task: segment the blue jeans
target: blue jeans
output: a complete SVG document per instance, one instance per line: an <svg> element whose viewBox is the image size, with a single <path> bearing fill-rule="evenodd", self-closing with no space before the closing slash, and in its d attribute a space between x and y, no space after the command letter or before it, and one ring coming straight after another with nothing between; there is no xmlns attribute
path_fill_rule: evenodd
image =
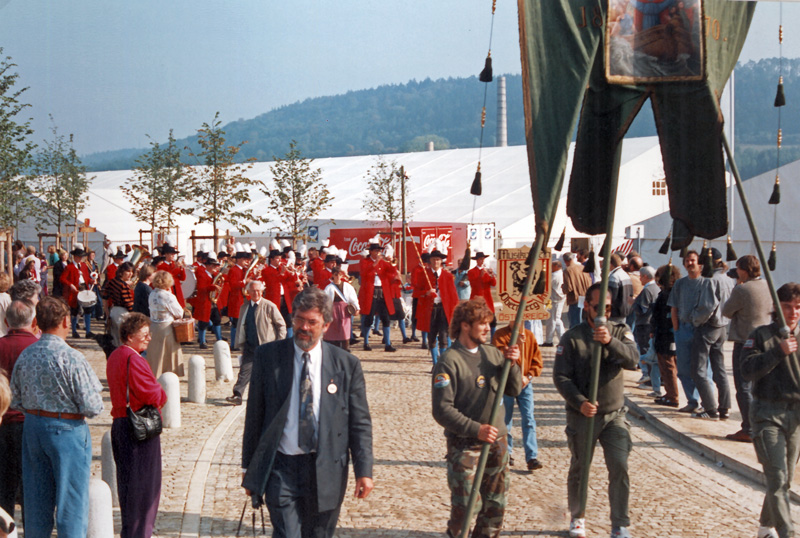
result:
<svg viewBox="0 0 800 538"><path fill-rule="evenodd" d="M538 457L538 446L536 434L536 424L534 416L534 397L532 383L529 382L516 398L509 396L504 396L505 420L508 432L508 451L510 456L512 449L512 437L511 432L514 404L515 398L520 411L523 443L526 462Z"/></svg>
<svg viewBox="0 0 800 538"><path fill-rule="evenodd" d="M678 331L674 333L674 337L676 348L676 357L677 375L689 404L696 407L698 404L699 394L697 390L691 374L691 359L692 355L691 351L694 329L693 324L680 322Z"/></svg>
<svg viewBox="0 0 800 538"><path fill-rule="evenodd" d="M582 310L577 303L576 304L568 306L568 314L569 328L572 328L576 326L581 323L581 318Z"/></svg>
<svg viewBox="0 0 800 538"><path fill-rule="evenodd" d="M50 538L54 523L54 510L57 510L57 533L60 538L85 538L88 530L89 486L91 457L92 453L89 429L84 421L42 417L26 414L23 432L23 479L25 510L25 538Z"/></svg>

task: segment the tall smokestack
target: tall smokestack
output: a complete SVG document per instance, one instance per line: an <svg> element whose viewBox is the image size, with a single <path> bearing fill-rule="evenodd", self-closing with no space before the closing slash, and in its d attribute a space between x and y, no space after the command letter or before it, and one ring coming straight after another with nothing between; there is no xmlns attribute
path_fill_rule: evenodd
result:
<svg viewBox="0 0 800 538"><path fill-rule="evenodd" d="M506 78L503 76L498 77L497 102L497 126L496 147L507 147L507 125L506 102Z"/></svg>

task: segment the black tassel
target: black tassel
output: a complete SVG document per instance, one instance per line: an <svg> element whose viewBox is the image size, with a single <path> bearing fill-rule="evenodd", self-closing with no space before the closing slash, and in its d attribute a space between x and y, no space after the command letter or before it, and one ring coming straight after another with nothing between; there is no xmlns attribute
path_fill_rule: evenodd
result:
<svg viewBox="0 0 800 538"><path fill-rule="evenodd" d="M534 251L534 249L530 249L526 258L525 265L528 269L534 266L535 262L533 257Z"/></svg>
<svg viewBox="0 0 800 538"><path fill-rule="evenodd" d="M482 194L482 190L481 179L482 175L480 171L480 165L479 163L470 191L471 195L479 196Z"/></svg>
<svg viewBox="0 0 800 538"><path fill-rule="evenodd" d="M546 276L544 271L541 270L533 289L532 295L542 295L546 293Z"/></svg>
<svg viewBox="0 0 800 538"><path fill-rule="evenodd" d="M775 271L776 265L776 247L774 243L773 244L772 249L769 256L767 265L768 265L770 271Z"/></svg>
<svg viewBox="0 0 800 538"><path fill-rule="evenodd" d="M487 83L492 82L493 78L492 60L490 51L485 61L485 65L479 76L479 81Z"/></svg>
<svg viewBox="0 0 800 538"><path fill-rule="evenodd" d="M583 272L591 274L595 272L596 265L595 264L595 253L592 249L589 254L585 265L584 266Z"/></svg>
<svg viewBox="0 0 800 538"><path fill-rule="evenodd" d="M781 76L777 87L777 91L774 103L774 107L783 107L786 103L783 82L783 77Z"/></svg>
<svg viewBox="0 0 800 538"><path fill-rule="evenodd" d="M560 252L563 249L565 241L565 237L566 227L565 227L557 242L554 247L554 251L555 250Z"/></svg>
<svg viewBox="0 0 800 538"><path fill-rule="evenodd" d="M685 258L688 252L688 246L684 246L680 251L679 255L682 259Z"/></svg>
<svg viewBox="0 0 800 538"><path fill-rule="evenodd" d="M670 248L671 238L671 232L666 238L659 249L659 253L663 255L669 254L668 253Z"/></svg>
<svg viewBox="0 0 800 538"><path fill-rule="evenodd" d="M769 200L768 203L772 205L776 205L780 203L780 181L777 176L774 184L773 191Z"/></svg>
<svg viewBox="0 0 800 538"><path fill-rule="evenodd" d="M707 246L707 242L703 242L705 243L701 252L703 267L702 272L702 276L709 278L713 275L713 262L712 255L710 247Z"/></svg>
<svg viewBox="0 0 800 538"><path fill-rule="evenodd" d="M726 261L730 262L731 261L736 261L738 258L736 254L732 245L732 241L729 235L727 239L726 256Z"/></svg>
<svg viewBox="0 0 800 538"><path fill-rule="evenodd" d="M463 271L468 271L469 269L471 257L471 250L469 246L465 250L465 252L460 265L459 264L458 270Z"/></svg>

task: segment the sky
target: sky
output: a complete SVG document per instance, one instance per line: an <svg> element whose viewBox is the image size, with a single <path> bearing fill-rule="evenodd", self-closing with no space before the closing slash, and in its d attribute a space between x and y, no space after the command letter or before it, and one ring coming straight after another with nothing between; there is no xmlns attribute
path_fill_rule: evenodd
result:
<svg viewBox="0 0 800 538"><path fill-rule="evenodd" d="M23 101L33 105L28 111L35 131L34 142L42 143L55 123L61 134L73 133L79 154L149 145L148 135L161 142L173 128L177 138L192 135L219 110L222 123L255 117L272 109L309 98L429 78L466 77L479 74L488 50L492 17L490 0L348 0L341 2L318 0L137 0L129 3L116 0L0 0L0 47L18 66L19 86L27 86ZM800 2L760 2L740 61L778 56L777 27L782 6L785 32L783 54L791 58L800 57ZM521 72L516 1L498 0L494 23L492 50L494 74Z"/></svg>

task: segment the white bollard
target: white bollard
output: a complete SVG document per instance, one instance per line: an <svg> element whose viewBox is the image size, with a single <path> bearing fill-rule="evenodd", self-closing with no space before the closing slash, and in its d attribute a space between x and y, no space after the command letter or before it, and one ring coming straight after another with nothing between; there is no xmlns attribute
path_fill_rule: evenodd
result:
<svg viewBox="0 0 800 538"><path fill-rule="evenodd" d="M190 402L204 404L206 399L205 359L201 356L197 355L192 355L189 360L188 393L188 399Z"/></svg>
<svg viewBox="0 0 800 538"><path fill-rule="evenodd" d="M214 343L213 351L215 366L215 377L216 381L231 381L234 379L231 358L230 347L226 341L218 341Z"/></svg>
<svg viewBox="0 0 800 538"><path fill-rule="evenodd" d="M111 491L107 483L99 479L91 479L89 486L89 520L87 538L114 538L114 528L112 498Z"/></svg>
<svg viewBox="0 0 800 538"><path fill-rule="evenodd" d="M179 378L174 372L166 372L159 377L158 381L166 393L167 397L167 401L162 410L162 420L164 428L177 428L181 427L180 392Z"/></svg>
<svg viewBox="0 0 800 538"><path fill-rule="evenodd" d="M113 506L119 506L116 465L113 455L113 451L111 439L111 431L109 430L103 435L101 445L101 473L102 479L109 487L111 491Z"/></svg>

